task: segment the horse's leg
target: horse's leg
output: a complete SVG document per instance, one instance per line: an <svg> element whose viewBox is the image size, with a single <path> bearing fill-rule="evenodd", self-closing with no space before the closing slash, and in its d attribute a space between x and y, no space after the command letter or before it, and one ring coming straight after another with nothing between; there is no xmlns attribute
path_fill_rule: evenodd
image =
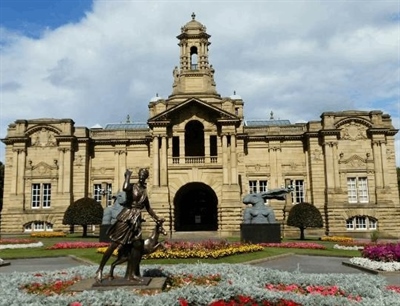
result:
<svg viewBox="0 0 400 306"><path fill-rule="evenodd" d="M95 273L95 280L100 283L101 283L102 279L102 275L104 267L108 260L111 256L114 251L118 246L119 245L115 242L112 242L103 255L102 259L100 263L99 267Z"/></svg>

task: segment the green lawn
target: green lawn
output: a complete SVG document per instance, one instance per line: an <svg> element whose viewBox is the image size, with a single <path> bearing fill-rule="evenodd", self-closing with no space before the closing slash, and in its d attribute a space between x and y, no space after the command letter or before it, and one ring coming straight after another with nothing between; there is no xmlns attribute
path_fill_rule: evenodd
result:
<svg viewBox="0 0 400 306"><path fill-rule="evenodd" d="M143 264L166 264L189 263L195 263L199 262L208 263L241 263L289 253L313 255L330 256L353 257L360 256L360 251L352 251L332 249L336 242L330 242L320 241L316 239L308 239L304 241L293 239L284 239L283 242L311 242L321 244L327 246L326 250L303 249L287 248L266 248L262 251L251 253L229 256L218 259L151 259L143 260ZM27 258L38 257L51 257L71 255L90 261L96 264L100 262L102 254L96 253L96 248L86 249L70 249L46 250L45 248L59 242L73 241L94 242L98 242L98 237L83 238L76 235L68 235L67 237L61 238L37 238L36 240L41 241L45 246L38 248L10 249L0 250L0 258L5 259ZM228 240L231 241L238 241L235 237ZM27 238L26 236L22 237L19 238Z"/></svg>

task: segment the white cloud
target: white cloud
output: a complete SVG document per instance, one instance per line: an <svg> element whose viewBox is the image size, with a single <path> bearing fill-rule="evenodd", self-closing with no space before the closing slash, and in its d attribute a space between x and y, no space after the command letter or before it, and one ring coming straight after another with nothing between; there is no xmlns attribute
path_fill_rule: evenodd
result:
<svg viewBox="0 0 400 306"><path fill-rule="evenodd" d="M390 1L282 1L214 1L183 2L179 1L95 1L93 8L80 22L67 24L54 30L48 30L38 39L32 39L0 27L1 63L1 103L0 138L5 137L7 125L17 119L50 117L55 118L72 118L79 127L123 121L128 113L133 121L146 121L148 117L148 103L156 93L166 98L172 91L172 69L180 62L176 36L180 34L180 27L190 20L192 12L196 12L196 19L204 24L211 36L210 61L216 71L217 89L222 96L229 96L235 91L245 100L245 114L247 118L268 118L273 110L275 118L288 119L294 122L302 120L318 120L321 112L344 109L382 110L392 116L395 126L399 128L400 38L399 20L392 17L398 14L398 4ZM4 146L0 146L0 160L4 160ZM399 151L400 142L395 144Z"/></svg>

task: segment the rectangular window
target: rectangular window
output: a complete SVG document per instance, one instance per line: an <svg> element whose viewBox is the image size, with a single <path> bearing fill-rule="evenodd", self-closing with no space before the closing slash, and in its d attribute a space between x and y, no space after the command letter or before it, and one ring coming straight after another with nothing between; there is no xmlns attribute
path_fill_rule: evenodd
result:
<svg viewBox="0 0 400 306"><path fill-rule="evenodd" d="M349 229L354 229L354 226L353 219L348 219L346 222L346 228Z"/></svg>
<svg viewBox="0 0 400 306"><path fill-rule="evenodd" d="M95 200L100 203L101 203L102 195L102 185L100 184L94 184L93 196L94 200Z"/></svg>
<svg viewBox="0 0 400 306"><path fill-rule="evenodd" d="M257 193L257 181L253 180L249 181L249 193Z"/></svg>
<svg viewBox="0 0 400 306"><path fill-rule="evenodd" d="M295 204L301 203L305 202L305 195L304 180L291 180L290 183L294 190L293 189L292 196L292 203Z"/></svg>
<svg viewBox="0 0 400 306"><path fill-rule="evenodd" d="M111 206L113 204L112 195L112 184L108 183L107 183L104 190L103 191L102 184L94 184L93 187L93 198L98 202L101 204L103 196L107 197L106 198L106 204L107 206Z"/></svg>
<svg viewBox="0 0 400 306"><path fill-rule="evenodd" d="M267 180L250 180L249 183L249 193L255 193L266 192L268 189L268 184Z"/></svg>
<svg viewBox="0 0 400 306"><path fill-rule="evenodd" d="M351 203L367 203L369 202L368 189L368 184L367 177L349 177L348 179L347 177L348 198L348 202Z"/></svg>
<svg viewBox="0 0 400 306"><path fill-rule="evenodd" d="M172 141L172 156L175 157L179 157L180 155L180 141L179 136L173 136Z"/></svg>
<svg viewBox="0 0 400 306"><path fill-rule="evenodd" d="M31 203L31 208L33 209L46 208L50 208L51 204L51 184L47 183L39 184L41 183L36 183L32 184L31 194L32 198Z"/></svg>
<svg viewBox="0 0 400 306"><path fill-rule="evenodd" d="M357 229L365 229L367 228L366 223L366 218L364 217L356 217L355 220L355 224L356 222L355 227Z"/></svg>

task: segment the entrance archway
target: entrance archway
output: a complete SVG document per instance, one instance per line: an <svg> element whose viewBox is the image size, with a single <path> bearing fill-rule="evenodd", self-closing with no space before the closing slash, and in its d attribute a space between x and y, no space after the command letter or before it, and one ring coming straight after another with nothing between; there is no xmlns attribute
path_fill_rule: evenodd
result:
<svg viewBox="0 0 400 306"><path fill-rule="evenodd" d="M197 182L189 183L180 188L176 194L174 199L175 231L216 231L218 228L218 220L217 213L218 199L212 188L203 183Z"/></svg>

